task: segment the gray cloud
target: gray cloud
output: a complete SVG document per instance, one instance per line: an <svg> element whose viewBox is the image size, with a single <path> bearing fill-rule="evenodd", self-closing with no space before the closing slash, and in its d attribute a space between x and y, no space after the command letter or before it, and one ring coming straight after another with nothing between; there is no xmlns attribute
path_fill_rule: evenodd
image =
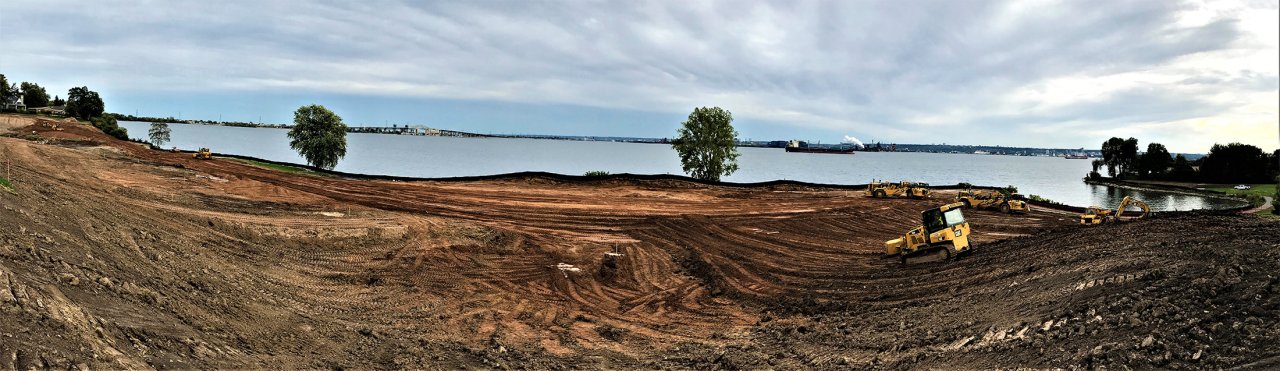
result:
<svg viewBox="0 0 1280 371"><path fill-rule="evenodd" d="M959 2L951 1L874 2L850 1L707 2L499 1L469 2L159 2L18 2L0 4L5 40L0 69L47 75L69 71L94 77L118 89L163 92L218 90L241 91L321 91L363 94L567 104L646 111L680 112L699 105L725 105L737 116L781 124L912 141L913 132L938 126L968 125L976 130L952 141L974 141L1031 122L1052 128L1106 127L1134 122L1186 120L1231 110L1234 106L1211 98L1223 89L1269 92L1278 90L1276 67L1242 71L1208 70L1177 64L1197 55L1256 49L1276 53L1274 45L1250 39L1251 31L1232 15L1189 24L1181 19L1200 5L1168 1ZM1011 94L1065 78L1098 78L1154 70L1178 77L1147 89L1131 85L1068 102L1027 101Z"/></svg>

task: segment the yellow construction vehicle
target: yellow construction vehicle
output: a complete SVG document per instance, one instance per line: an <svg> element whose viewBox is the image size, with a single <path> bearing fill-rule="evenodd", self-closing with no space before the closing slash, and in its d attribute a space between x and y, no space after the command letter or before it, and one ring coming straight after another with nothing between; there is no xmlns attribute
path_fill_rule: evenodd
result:
<svg viewBox="0 0 1280 371"><path fill-rule="evenodd" d="M955 199L958 202L962 203L967 207L978 209L994 209L1006 214L1025 213L1031 211L1025 201L1016 200L1011 197L999 192L993 191L983 191L963 190L958 193Z"/></svg>
<svg viewBox="0 0 1280 371"><path fill-rule="evenodd" d="M1115 210L1107 209L1097 206L1091 206L1086 209L1085 213L1080 215L1080 223L1084 225L1096 225L1125 220L1124 214L1131 206L1140 209L1141 213L1136 216L1127 217L1129 220L1146 218L1150 213L1150 208L1145 202L1126 196L1122 200Z"/></svg>
<svg viewBox="0 0 1280 371"><path fill-rule="evenodd" d="M204 160L212 159L212 154L210 148L200 148L199 151L195 152L192 157L196 159L206 159Z"/></svg>
<svg viewBox="0 0 1280 371"><path fill-rule="evenodd" d="M886 198L898 198L905 197L917 199L921 199L929 197L930 193L927 183L920 183L904 181L898 183L884 182L876 180L868 184L867 188L864 192L867 197Z"/></svg>
<svg viewBox="0 0 1280 371"><path fill-rule="evenodd" d="M961 211L964 206L962 203L952 203L936 208L922 211L922 225L914 228L909 231L901 238L885 242L887 256L898 256L903 264L931 261L946 260L971 251L971 246L968 240L971 230Z"/></svg>

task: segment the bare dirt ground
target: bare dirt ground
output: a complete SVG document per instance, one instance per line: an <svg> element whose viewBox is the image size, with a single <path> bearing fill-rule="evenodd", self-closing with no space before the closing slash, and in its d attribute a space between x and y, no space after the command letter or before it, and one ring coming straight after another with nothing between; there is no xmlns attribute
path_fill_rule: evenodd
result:
<svg viewBox="0 0 1280 371"><path fill-rule="evenodd" d="M920 210L946 203L947 193L929 200L870 200L855 192L808 187L729 188L674 181L611 181L567 182L535 178L464 182L393 182L283 173L225 159L203 161L110 139L89 126L64 123L61 132L27 117L0 117L10 136L0 138L0 158L13 160L15 192L0 196L0 368L507 368L892 368L1099 367L1162 368L1277 367L1280 308L1280 223L1250 216L1183 214L1091 228L1076 226L1074 215L1038 210L1022 217L968 209L977 252L959 261L904 267L880 256L883 243L918 223Z"/></svg>

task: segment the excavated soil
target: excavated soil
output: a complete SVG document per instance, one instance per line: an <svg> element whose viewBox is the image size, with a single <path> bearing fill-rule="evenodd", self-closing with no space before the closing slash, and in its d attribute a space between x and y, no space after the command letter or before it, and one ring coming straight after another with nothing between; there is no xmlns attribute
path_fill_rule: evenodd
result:
<svg viewBox="0 0 1280 371"><path fill-rule="evenodd" d="M1041 209L1020 217L968 209L976 252L957 261L907 266L881 256L882 245L917 223L920 211L946 202L947 192L926 200L867 199L857 192L816 187L724 187L677 181L564 181L541 178L514 178L468 182L355 180L333 176L283 173L228 159L200 160L112 139L83 124L36 122L28 117L6 116L0 122L0 160L11 160L14 192L0 190L0 368L797 368L1089 368L1100 367L1163 368L1280 367L1276 318L1280 318L1280 223L1250 216L1184 213L1091 228L1076 226L1072 214Z"/></svg>

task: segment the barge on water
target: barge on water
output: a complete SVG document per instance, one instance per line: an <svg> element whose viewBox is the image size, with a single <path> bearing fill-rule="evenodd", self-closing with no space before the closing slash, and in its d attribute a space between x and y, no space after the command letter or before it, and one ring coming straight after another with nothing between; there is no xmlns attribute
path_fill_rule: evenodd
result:
<svg viewBox="0 0 1280 371"><path fill-rule="evenodd" d="M811 147L805 142L803 141L791 140L785 148L785 152L806 153L833 154L854 154L854 148L836 147Z"/></svg>

